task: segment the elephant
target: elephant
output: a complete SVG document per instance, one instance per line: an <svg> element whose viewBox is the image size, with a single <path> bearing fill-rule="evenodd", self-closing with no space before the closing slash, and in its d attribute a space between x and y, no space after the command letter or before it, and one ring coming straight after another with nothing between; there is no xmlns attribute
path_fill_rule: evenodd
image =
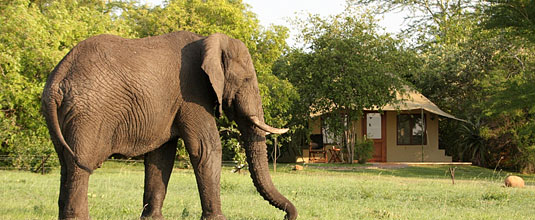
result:
<svg viewBox="0 0 535 220"><path fill-rule="evenodd" d="M60 219L89 219L87 192L89 175L114 153L130 157L144 154L144 186L142 218L163 219L161 211L176 154L177 142L180 137L184 142L193 167L202 206L202 219L226 219L221 210L220 191L220 175L222 163L222 148L215 119L224 115L237 123L246 153L250 175L259 194L272 205L286 213L285 219L296 219L298 215L295 206L275 188L269 173L265 134L270 133L280 134L289 130L269 126L265 122L255 69L249 51L243 42L220 33L204 36L185 31L179 31L158 36L135 39L129 39L107 34L91 37L77 44L59 63L48 76L41 99L42 110L61 168L60 192L58 202Z"/></svg>

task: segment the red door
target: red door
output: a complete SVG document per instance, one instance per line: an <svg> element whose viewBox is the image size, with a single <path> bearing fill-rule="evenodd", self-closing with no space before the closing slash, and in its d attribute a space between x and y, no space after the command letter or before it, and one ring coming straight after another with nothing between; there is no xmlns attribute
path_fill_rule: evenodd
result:
<svg viewBox="0 0 535 220"><path fill-rule="evenodd" d="M367 135L367 138L373 140L374 144L374 151L372 159L370 159L370 162L386 162L386 114L381 114L377 112L365 112L365 115L362 121L362 127L363 135Z"/></svg>

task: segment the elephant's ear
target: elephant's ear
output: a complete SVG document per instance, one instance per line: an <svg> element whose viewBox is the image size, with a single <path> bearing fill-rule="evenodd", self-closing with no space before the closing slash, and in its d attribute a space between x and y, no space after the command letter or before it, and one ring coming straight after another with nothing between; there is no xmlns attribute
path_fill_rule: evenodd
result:
<svg viewBox="0 0 535 220"><path fill-rule="evenodd" d="M201 67L208 76L210 82L215 93L217 97L217 107L216 116L219 117L222 112L222 98L224 90L225 78L224 72L225 68L224 63L224 59L225 55L224 52L228 46L228 36L221 34L213 34L204 39L203 44L203 59Z"/></svg>

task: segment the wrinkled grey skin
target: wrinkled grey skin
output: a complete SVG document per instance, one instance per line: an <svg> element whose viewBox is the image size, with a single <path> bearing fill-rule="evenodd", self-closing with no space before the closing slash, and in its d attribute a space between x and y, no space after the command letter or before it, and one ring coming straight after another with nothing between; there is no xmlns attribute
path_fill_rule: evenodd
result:
<svg viewBox="0 0 535 220"><path fill-rule="evenodd" d="M265 132L282 133L287 130L273 128L264 124L263 113L256 75L248 50L242 42L222 34L216 34L206 37L187 32L176 32L160 36L138 39L125 39L110 35L102 35L90 38L78 44L68 53L49 76L42 97L42 106L50 134L61 163L61 180L59 202L59 219L89 219L87 195L89 175L112 154L133 156L145 154L145 181L142 217L163 218L161 210L174 160L178 137L184 140L194 168L203 211L201 219L225 219L221 211L220 193L221 145L215 119L223 110L230 119L236 121L242 134L253 182L260 194L272 205L286 212L286 219L297 219L297 211L293 204L275 189L269 174L265 141Z"/></svg>

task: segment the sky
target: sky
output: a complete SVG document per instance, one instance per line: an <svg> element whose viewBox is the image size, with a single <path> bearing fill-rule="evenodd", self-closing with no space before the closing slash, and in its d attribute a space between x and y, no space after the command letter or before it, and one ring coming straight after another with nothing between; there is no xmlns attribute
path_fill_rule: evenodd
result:
<svg viewBox="0 0 535 220"><path fill-rule="evenodd" d="M272 24L285 26L290 28L290 36L287 41L290 46L295 46L295 37L298 33L292 27L288 20L297 17L305 18L308 13L314 14L318 14L323 17L340 13L345 9L345 0L243 0L243 2L249 4L251 7L251 11L257 15L261 25L267 27ZM404 13L390 13L379 19L380 19L379 25L385 28L385 32L397 34L404 25L403 22ZM141 1L155 6L161 4L163 0L143 0Z"/></svg>

